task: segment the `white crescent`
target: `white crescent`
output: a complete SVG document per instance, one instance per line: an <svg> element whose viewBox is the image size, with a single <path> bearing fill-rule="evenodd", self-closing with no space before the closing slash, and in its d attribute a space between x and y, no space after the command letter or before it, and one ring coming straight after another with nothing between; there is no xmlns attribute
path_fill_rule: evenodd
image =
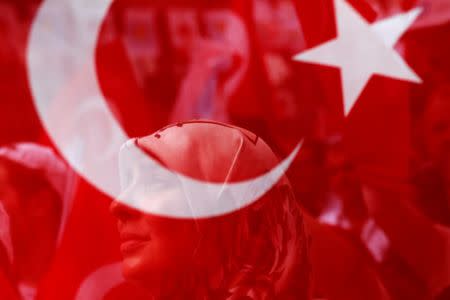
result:
<svg viewBox="0 0 450 300"><path fill-rule="evenodd" d="M32 27L27 54L28 74L33 98L39 115L45 128L62 154L78 173L103 192L124 203L147 213L176 218L201 218L218 216L233 212L251 204L270 190L280 179L289 167L301 148L300 142L291 154L272 170L261 176L241 182L219 184L200 181L166 169L137 148L130 147L126 160L128 165L135 166L140 170L139 180L134 180L147 184L153 180L153 174L164 174L165 185L174 188L179 192L160 190L149 194L165 201L149 201L146 194L144 198L137 191L121 193L118 163L120 147L130 139L115 118L107 105L98 83L95 65L95 51L100 28L113 0L45 0L39 10ZM181 191L185 197L177 197ZM162 193L168 197L161 197Z"/></svg>
<svg viewBox="0 0 450 300"><path fill-rule="evenodd" d="M109 265L103 266L99 268L88 276L81 284L79 288L75 297L75 300L85 300L83 299L100 300L104 299L107 295L113 288L118 286L126 280L123 277L121 268L121 263L117 262Z"/></svg>

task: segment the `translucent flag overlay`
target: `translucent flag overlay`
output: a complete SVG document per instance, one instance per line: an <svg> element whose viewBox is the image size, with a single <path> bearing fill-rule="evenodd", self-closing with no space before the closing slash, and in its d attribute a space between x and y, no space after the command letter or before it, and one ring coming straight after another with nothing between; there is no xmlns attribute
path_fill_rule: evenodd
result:
<svg viewBox="0 0 450 300"><path fill-rule="evenodd" d="M123 300L127 299L290 300L449 300L450 296L450 7L448 0L16 0L0 0L0 242L0 300Z"/></svg>

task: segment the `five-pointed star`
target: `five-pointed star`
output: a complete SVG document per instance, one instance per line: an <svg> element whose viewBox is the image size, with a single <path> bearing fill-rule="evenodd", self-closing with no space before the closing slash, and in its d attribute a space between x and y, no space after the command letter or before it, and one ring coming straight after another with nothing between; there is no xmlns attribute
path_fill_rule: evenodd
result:
<svg viewBox="0 0 450 300"><path fill-rule="evenodd" d="M344 102L344 111L347 116L371 77L375 74L418 83L422 83L420 77L407 65L403 59L394 49L395 44L420 14L422 9L418 8L375 23L370 24L351 6L344 0L335 0L335 6L338 37L328 42L294 56L294 60L336 67L340 67Z"/></svg>

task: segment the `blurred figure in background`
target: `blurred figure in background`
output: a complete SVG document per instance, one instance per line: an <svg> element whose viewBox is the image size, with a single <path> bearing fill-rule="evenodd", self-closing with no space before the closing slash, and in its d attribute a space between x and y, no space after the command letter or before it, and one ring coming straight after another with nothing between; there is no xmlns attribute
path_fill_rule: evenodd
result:
<svg viewBox="0 0 450 300"><path fill-rule="evenodd" d="M0 240L0 245L5 251L7 258L4 267L13 285L17 287L23 299L28 300L33 299L40 281L49 268L63 230L64 225L71 205L72 195L74 188L74 174L56 155L50 148L30 143L20 143L0 148L0 223L2 224Z"/></svg>
<svg viewBox="0 0 450 300"><path fill-rule="evenodd" d="M418 196L417 198L419 207L431 218L437 222L450 226L450 88L444 84L436 88L425 101L424 106L416 119L415 130L416 128L416 145L418 156L415 166L416 173L413 179L417 188Z"/></svg>

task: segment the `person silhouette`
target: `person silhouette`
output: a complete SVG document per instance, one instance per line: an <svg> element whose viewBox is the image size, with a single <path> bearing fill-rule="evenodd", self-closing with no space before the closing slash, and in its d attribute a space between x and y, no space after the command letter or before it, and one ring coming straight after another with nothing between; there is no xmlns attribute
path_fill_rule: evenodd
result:
<svg viewBox="0 0 450 300"><path fill-rule="evenodd" d="M147 288L155 299L310 299L310 266L308 252L308 237L305 231L302 215L287 178L283 177L270 191L252 204L229 214L208 218L171 218L142 212L126 205L120 201L114 201L111 205L111 211L117 219L121 243L120 247L123 257L122 268L125 279L138 283ZM278 161L274 153L261 138L244 129L210 121L193 121L169 126L147 137L134 139L122 148L120 156L127 156L127 147L138 147L166 168L199 180L218 183L226 183L242 181L265 173L276 165ZM175 190L172 184L165 187L164 174L153 173L143 180L142 166L129 164L120 167L123 193L130 193L140 201L154 201L161 206L168 197L186 197L181 181ZM225 196L220 201L233 201L233 197ZM149 192L154 188L159 190L156 195ZM134 186L136 182L143 182L143 186Z"/></svg>
<svg viewBox="0 0 450 300"><path fill-rule="evenodd" d="M77 181L75 174L56 154L51 148L33 143L16 143L6 146L0 147L0 263L0 267L16 287L23 299L35 299L38 285L50 267L59 244L72 205L73 195Z"/></svg>

